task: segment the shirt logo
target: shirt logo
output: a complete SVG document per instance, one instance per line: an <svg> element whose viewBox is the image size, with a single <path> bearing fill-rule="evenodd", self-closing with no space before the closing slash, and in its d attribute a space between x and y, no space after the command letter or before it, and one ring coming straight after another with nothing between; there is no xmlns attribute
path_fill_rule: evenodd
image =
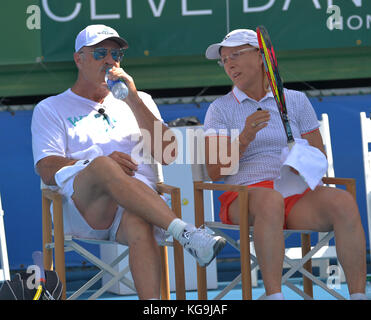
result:
<svg viewBox="0 0 371 320"><path fill-rule="evenodd" d="M109 117L106 115L97 114L93 117L97 119L102 118L105 124L106 130L105 129L106 133L109 129L114 129L115 127L114 123L118 122L117 121L111 117ZM74 126L72 127L76 127L78 123L79 122L83 119L89 116L87 115L81 115L79 116L72 116L67 118L67 120Z"/></svg>
<svg viewBox="0 0 371 320"><path fill-rule="evenodd" d="M76 123L79 121L80 121L84 118L88 116L89 115L83 115L76 117L77 116L69 117L67 119L74 127L76 127Z"/></svg>

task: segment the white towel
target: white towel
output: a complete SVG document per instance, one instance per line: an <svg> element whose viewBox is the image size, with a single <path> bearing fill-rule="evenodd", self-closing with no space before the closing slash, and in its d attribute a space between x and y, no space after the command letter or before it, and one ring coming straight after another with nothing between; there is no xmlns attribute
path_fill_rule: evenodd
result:
<svg viewBox="0 0 371 320"><path fill-rule="evenodd" d="M57 171L55 175L55 181L59 188L58 192L68 198L72 196L73 192L73 186L72 179L76 174L82 170L94 159L99 156L103 156L103 151L99 146L93 145L87 149L70 154L68 158L75 159L80 159L76 163L70 166L66 166ZM154 234L156 241L160 244L164 244L170 235L167 231L158 226L154 226ZM154 184L149 181L146 177L140 174L136 174L135 177L136 178L149 186L149 187L154 188ZM165 200L163 196L161 197Z"/></svg>
<svg viewBox="0 0 371 320"><path fill-rule="evenodd" d="M295 143L291 150L287 147L284 148L281 153L281 161L282 165L280 171L280 175L274 182L274 189L280 192L284 198L296 194L302 194L308 187L313 190L319 185L323 185L321 180L327 171L328 163L324 154L318 149L309 145L308 141L305 139L295 139ZM299 173L299 175L292 172L290 168L296 169Z"/></svg>
<svg viewBox="0 0 371 320"><path fill-rule="evenodd" d="M73 153L71 153L68 157L72 159L80 160L73 165L63 167L58 171L57 171L55 175L55 179L56 183L60 189L58 192L68 197L73 190L71 190L71 186L66 183L71 179L80 171L94 159L99 156L104 155L102 150L98 145L94 145L86 149Z"/></svg>

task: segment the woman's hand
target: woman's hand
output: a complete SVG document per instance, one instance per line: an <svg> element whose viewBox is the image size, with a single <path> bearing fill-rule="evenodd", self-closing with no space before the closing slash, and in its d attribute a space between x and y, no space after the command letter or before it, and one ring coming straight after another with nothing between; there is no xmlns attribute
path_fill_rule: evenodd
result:
<svg viewBox="0 0 371 320"><path fill-rule="evenodd" d="M246 118L244 128L239 137L240 144L243 146L247 146L254 140L257 133L259 131L267 126L270 119L270 115L269 111L265 110L258 110Z"/></svg>

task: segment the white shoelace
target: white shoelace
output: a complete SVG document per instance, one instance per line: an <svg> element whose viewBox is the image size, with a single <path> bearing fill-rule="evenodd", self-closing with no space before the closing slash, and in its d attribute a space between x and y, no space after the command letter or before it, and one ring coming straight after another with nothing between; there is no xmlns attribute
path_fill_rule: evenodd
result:
<svg viewBox="0 0 371 320"><path fill-rule="evenodd" d="M206 230L201 228L196 228L198 229L187 231L188 233L189 231L189 237L188 235L189 242L185 245L185 249L186 247L190 247L198 250L198 254L200 250L203 253L211 248L212 248L215 241L214 237L213 237L209 234L208 234Z"/></svg>

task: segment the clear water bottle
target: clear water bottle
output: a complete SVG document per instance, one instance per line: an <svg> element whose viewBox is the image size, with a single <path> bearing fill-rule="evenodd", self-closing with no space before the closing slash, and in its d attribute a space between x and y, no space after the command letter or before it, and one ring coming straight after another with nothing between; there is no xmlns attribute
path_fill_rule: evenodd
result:
<svg viewBox="0 0 371 320"><path fill-rule="evenodd" d="M120 79L116 80L112 80L108 79L109 69L106 70L105 81L109 89L112 93L114 97L121 100L126 98L128 95L129 91L126 85L123 80Z"/></svg>

